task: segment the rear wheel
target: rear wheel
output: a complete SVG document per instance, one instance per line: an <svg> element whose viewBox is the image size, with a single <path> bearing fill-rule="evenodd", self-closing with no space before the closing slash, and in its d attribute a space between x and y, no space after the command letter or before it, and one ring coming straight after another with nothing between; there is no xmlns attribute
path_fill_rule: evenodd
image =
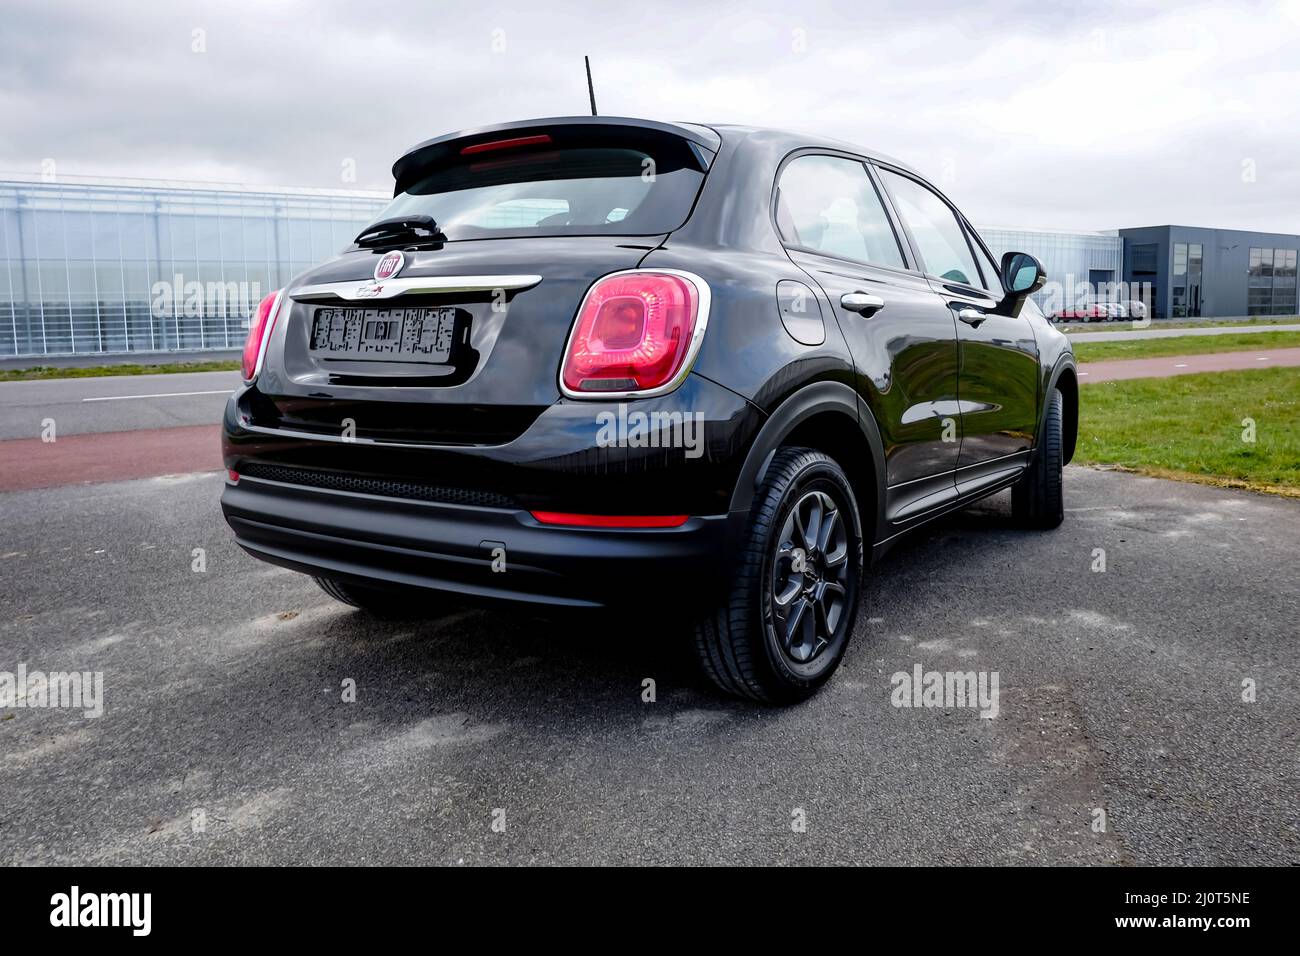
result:
<svg viewBox="0 0 1300 956"><path fill-rule="evenodd" d="M439 602L431 600L428 595L413 589L366 586L324 577L312 578L324 592L342 603L362 609L377 617L395 619L433 618L445 615L447 611Z"/></svg>
<svg viewBox="0 0 1300 956"><path fill-rule="evenodd" d="M1063 419L1064 399L1059 389L1054 389L1049 402L1040 445L1036 450L1033 461L1022 477L1012 487L1012 508L1014 519L1027 527L1049 529L1058 527L1063 521Z"/></svg>
<svg viewBox="0 0 1300 956"><path fill-rule="evenodd" d="M836 462L821 452L805 448L784 448L776 454L756 498L728 597L696 623L695 646L703 670L716 686L729 693L777 705L806 699L828 680L845 655L856 616L862 565L862 531L855 498L846 476Z"/></svg>

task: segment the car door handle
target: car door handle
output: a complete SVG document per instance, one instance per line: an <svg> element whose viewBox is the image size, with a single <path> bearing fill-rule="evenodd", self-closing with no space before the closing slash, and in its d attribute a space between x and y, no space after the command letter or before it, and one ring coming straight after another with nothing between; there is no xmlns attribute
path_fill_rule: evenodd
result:
<svg viewBox="0 0 1300 956"><path fill-rule="evenodd" d="M881 309L886 305L885 300L880 296L868 293L854 292L841 295L840 304L845 310L859 313L868 316Z"/></svg>
<svg viewBox="0 0 1300 956"><path fill-rule="evenodd" d="M988 316L986 312L973 308L964 308L958 311L957 316L961 321L973 327L978 327Z"/></svg>

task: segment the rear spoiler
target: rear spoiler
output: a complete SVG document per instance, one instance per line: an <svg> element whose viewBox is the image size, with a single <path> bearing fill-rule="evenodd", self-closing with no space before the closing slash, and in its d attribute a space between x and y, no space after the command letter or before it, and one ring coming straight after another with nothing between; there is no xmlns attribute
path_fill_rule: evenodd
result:
<svg viewBox="0 0 1300 956"><path fill-rule="evenodd" d="M720 136L711 129L693 124L660 122L630 118L581 116L528 120L467 130L428 140L411 148L394 163L392 170L395 181L394 196L402 193L432 166L459 161L464 148L499 139L546 135L558 146L597 142L604 144L652 145L655 140L670 141L679 147L684 140L703 171L707 171L722 144Z"/></svg>

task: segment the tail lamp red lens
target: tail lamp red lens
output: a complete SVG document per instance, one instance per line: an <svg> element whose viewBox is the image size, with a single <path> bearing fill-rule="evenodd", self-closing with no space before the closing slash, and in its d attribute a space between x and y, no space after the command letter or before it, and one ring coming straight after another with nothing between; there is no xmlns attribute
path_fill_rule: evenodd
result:
<svg viewBox="0 0 1300 956"><path fill-rule="evenodd" d="M649 271L614 274L601 279L589 290L577 317L562 370L562 383L569 393L644 392L670 384L681 370L691 350L700 311L700 291L692 280L676 274Z"/></svg>
<svg viewBox="0 0 1300 956"><path fill-rule="evenodd" d="M619 516L533 511L532 516L541 524L588 527L623 528L662 528L679 527L687 522L689 515L663 515Z"/></svg>
<svg viewBox="0 0 1300 956"><path fill-rule="evenodd" d="M258 306L250 322L249 330L242 354L242 376L245 381L252 381L258 370L259 360L264 342L269 336L275 320L280 291L276 290L264 298Z"/></svg>

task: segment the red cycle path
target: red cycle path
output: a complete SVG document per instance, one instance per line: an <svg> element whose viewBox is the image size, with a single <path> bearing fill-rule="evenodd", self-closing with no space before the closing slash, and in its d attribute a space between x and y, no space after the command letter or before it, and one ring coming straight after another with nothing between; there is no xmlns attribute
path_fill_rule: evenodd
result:
<svg viewBox="0 0 1300 956"><path fill-rule="evenodd" d="M115 481L223 469L220 447L220 425L199 425L157 429L70 435L49 443L37 438L0 441L0 492L53 487L80 483Z"/></svg>
<svg viewBox="0 0 1300 956"><path fill-rule="evenodd" d="M1158 378L1184 374L1260 368L1300 366L1300 348L1280 348L1139 359L1104 361L1083 364L1079 367L1081 383L1090 383L1141 378Z"/></svg>

